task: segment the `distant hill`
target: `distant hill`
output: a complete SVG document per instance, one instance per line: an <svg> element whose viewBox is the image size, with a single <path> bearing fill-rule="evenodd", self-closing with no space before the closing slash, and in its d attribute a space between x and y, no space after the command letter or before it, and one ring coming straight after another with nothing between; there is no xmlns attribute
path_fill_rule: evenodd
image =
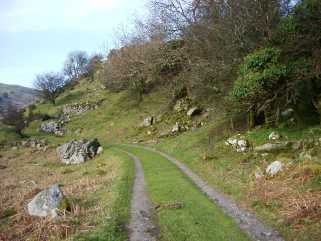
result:
<svg viewBox="0 0 321 241"><path fill-rule="evenodd" d="M38 94L39 92L37 90L21 86L15 85L9 85L0 83L0 114L11 104L19 108L22 108L26 106L36 102L38 98Z"/></svg>

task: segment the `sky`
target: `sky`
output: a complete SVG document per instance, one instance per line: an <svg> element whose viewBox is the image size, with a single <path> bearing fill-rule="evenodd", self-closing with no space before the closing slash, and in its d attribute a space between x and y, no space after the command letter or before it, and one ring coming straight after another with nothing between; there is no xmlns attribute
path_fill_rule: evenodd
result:
<svg viewBox="0 0 321 241"><path fill-rule="evenodd" d="M0 0L0 83L14 84L31 87L36 75L46 72L55 71L61 71L64 62L68 53L77 50L83 50L89 53L105 52L114 45L114 34L117 28L127 26L134 17L143 11L146 0Z"/></svg>

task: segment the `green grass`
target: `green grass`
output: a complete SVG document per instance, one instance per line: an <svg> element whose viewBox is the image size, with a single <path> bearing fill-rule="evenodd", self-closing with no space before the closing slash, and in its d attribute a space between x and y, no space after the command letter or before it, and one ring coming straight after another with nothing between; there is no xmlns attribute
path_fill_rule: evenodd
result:
<svg viewBox="0 0 321 241"><path fill-rule="evenodd" d="M4 125L0 123L0 145L3 145L8 144L13 142L18 141L20 140L20 136L15 132L13 127L11 127Z"/></svg>
<svg viewBox="0 0 321 241"><path fill-rule="evenodd" d="M234 240L236 241L249 240L239 229L232 219L228 217L203 194L197 189L195 185L176 168L172 163L160 156L151 152L137 148L129 147L122 147L138 156L142 162L147 190L151 200L154 205L163 204L172 204L176 202L183 202L183 209L162 209L157 213L157 217L161 232L161 240L166 241L207 241L212 240L223 241Z"/></svg>
<svg viewBox="0 0 321 241"><path fill-rule="evenodd" d="M109 218L105 217L101 222L99 228L92 232L81 235L75 236L73 240L82 241L126 241L128 238L126 227L128 223L129 217L129 207L131 196L134 177L134 168L132 160L127 156L120 152L115 150L111 150L112 153L118 156L121 156L122 162L122 174L119 178L118 184L114 187L112 191L118 194L111 209L112 214ZM91 205L89 200L82 205ZM96 198L92 195L93 201Z"/></svg>

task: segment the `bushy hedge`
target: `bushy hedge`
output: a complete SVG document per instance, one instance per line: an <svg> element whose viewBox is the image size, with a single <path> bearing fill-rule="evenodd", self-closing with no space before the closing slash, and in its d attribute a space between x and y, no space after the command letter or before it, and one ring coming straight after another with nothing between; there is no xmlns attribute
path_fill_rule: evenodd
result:
<svg viewBox="0 0 321 241"><path fill-rule="evenodd" d="M257 51L247 56L244 61L240 68L240 72L239 77L235 82L234 87L231 94L233 100L238 101L245 102L249 104L253 104L260 100L263 101L270 95L269 91L273 91L273 89L287 74L287 67L280 62L281 50L274 48L266 48Z"/></svg>

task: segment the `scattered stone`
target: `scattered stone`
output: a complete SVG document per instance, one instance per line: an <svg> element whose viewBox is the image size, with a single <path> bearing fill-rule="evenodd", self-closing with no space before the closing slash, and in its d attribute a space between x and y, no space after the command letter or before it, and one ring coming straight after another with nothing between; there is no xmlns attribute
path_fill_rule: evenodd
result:
<svg viewBox="0 0 321 241"><path fill-rule="evenodd" d="M281 171L282 171L283 163L279 161L275 161L271 163L266 169L266 174L270 176L271 177L275 176L275 175Z"/></svg>
<svg viewBox="0 0 321 241"><path fill-rule="evenodd" d="M41 124L40 129L42 131L46 133L50 133L54 134L58 136L63 136L64 134L63 128L63 124L61 122L55 121L49 121L51 122L43 123Z"/></svg>
<svg viewBox="0 0 321 241"><path fill-rule="evenodd" d="M175 122L177 123L173 126L172 131L171 129L172 134L176 134L180 132L181 128L178 122Z"/></svg>
<svg viewBox="0 0 321 241"><path fill-rule="evenodd" d="M259 152L270 152L283 150L289 148L290 144L289 142L284 142L280 143L267 143L263 145L255 147L254 150L254 151Z"/></svg>
<svg viewBox="0 0 321 241"><path fill-rule="evenodd" d="M96 103L88 103L90 102L82 103L78 103L65 105L62 109L63 114L66 115L79 115L86 112L90 110L97 109L102 102L103 101L100 101Z"/></svg>
<svg viewBox="0 0 321 241"><path fill-rule="evenodd" d="M281 139L281 135L277 132L273 132L269 135L268 139L269 137L269 140L274 140L272 141L277 140Z"/></svg>
<svg viewBox="0 0 321 241"><path fill-rule="evenodd" d="M228 146L232 146L237 152L246 152L248 151L250 146L248 141L244 138L239 135L238 135L235 137L230 138L224 143Z"/></svg>
<svg viewBox="0 0 321 241"><path fill-rule="evenodd" d="M64 144L56 149L57 153L57 154L62 163L69 164L79 164L91 159L96 155L98 154L98 149L100 145L97 139L93 139L95 140L83 140L77 141L73 140Z"/></svg>
<svg viewBox="0 0 321 241"><path fill-rule="evenodd" d="M147 127L152 126L154 122L154 117L152 116L148 116L150 117L146 117L140 125L140 127Z"/></svg>
<svg viewBox="0 0 321 241"><path fill-rule="evenodd" d="M202 112L202 110L201 109L197 107L192 107L194 108L189 109L187 113L187 116L191 117L197 115L201 114Z"/></svg>
<svg viewBox="0 0 321 241"><path fill-rule="evenodd" d="M27 207L29 215L33 216L44 217L50 216L52 218L56 218L58 215L59 208L64 199L64 196L60 189L58 185L56 184L40 192L29 202Z"/></svg>
<svg viewBox="0 0 321 241"><path fill-rule="evenodd" d="M7 167L8 166L0 165L0 170L6 169Z"/></svg>
<svg viewBox="0 0 321 241"><path fill-rule="evenodd" d="M22 141L21 144L23 147L32 148L39 151L46 151L48 147L48 143L47 140L34 138L30 138L25 141Z"/></svg>
<svg viewBox="0 0 321 241"><path fill-rule="evenodd" d="M97 150L97 155L99 155L103 153L103 147L101 146L99 146Z"/></svg>

